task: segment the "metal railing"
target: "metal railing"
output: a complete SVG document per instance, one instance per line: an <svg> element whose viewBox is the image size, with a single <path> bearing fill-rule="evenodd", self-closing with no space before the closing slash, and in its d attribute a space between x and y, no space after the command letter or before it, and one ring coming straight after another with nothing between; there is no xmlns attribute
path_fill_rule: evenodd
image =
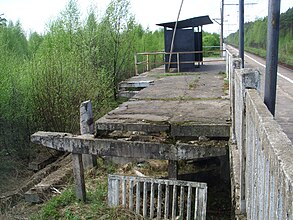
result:
<svg viewBox="0 0 293 220"><path fill-rule="evenodd" d="M211 49L213 50L192 51L178 52L165 52L161 51L157 52L148 52L136 53L134 57L135 61L135 72L137 76L139 73L139 67L140 65L144 65L146 67L146 71L150 71L152 68L152 66L157 66L169 64L176 64L177 66L177 71L180 72L180 64L194 64L203 65L204 62L208 62L223 61L225 60L225 56L223 60L222 55L224 51L225 53L225 50L215 49ZM203 58L205 54L214 54L218 55L220 59L207 60L195 61L181 61L180 55L184 55L188 54L202 55ZM165 61L166 59L165 58L167 55L172 56L176 55L176 61L171 62L167 62ZM207 46L206 49L213 48L219 48L216 46ZM157 61L157 59L156 59L158 55L161 55L161 60L163 61ZM139 60L139 56L147 57L141 61ZM153 61L150 58L150 56L154 56Z"/></svg>
<svg viewBox="0 0 293 220"><path fill-rule="evenodd" d="M206 219L207 185L206 183L191 182L178 180L170 180L128 176L112 175L108 175L108 202L109 206L114 207L121 205L122 207L127 208L139 215L143 214L143 217L153 219L184 219L188 220L193 219L199 220L202 219Z"/></svg>

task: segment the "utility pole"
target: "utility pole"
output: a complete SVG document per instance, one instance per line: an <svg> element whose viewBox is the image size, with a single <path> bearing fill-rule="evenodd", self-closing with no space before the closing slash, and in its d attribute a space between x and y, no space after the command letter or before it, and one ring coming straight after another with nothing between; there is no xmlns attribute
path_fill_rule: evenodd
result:
<svg viewBox="0 0 293 220"><path fill-rule="evenodd" d="M267 43L267 47L266 66L265 83L264 98L264 102L273 116L275 115L276 88L277 80L278 57L278 50L279 34L280 12L280 1L273 0L269 0L268 11L268 22Z"/></svg>
<svg viewBox="0 0 293 220"><path fill-rule="evenodd" d="M239 0L239 56L242 60L242 68L244 68L244 0Z"/></svg>
<svg viewBox="0 0 293 220"><path fill-rule="evenodd" d="M238 4L234 3L230 4L223 4L226 5L235 6L239 5L239 56L242 60L242 68L244 68L244 5L253 5L258 4L256 3L246 3L244 4L244 0L239 0L239 2Z"/></svg>
<svg viewBox="0 0 293 220"><path fill-rule="evenodd" d="M222 0L221 7L221 25L220 40L220 46L221 54L223 57L223 34L224 18L224 0Z"/></svg>

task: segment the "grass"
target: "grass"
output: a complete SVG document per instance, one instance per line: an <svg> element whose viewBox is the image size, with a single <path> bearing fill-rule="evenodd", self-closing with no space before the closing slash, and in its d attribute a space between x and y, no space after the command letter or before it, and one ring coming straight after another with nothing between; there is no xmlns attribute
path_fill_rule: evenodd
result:
<svg viewBox="0 0 293 220"><path fill-rule="evenodd" d="M229 93L229 80L226 80L225 78L224 82L223 91L225 95L228 95Z"/></svg>
<svg viewBox="0 0 293 220"><path fill-rule="evenodd" d="M226 79L226 72L222 71L221 70L218 74L222 76L224 81L223 89L222 89L224 94L227 95L229 94L229 79Z"/></svg>
<svg viewBox="0 0 293 220"><path fill-rule="evenodd" d="M289 55L284 52L282 47L279 47L279 62L280 62L287 65L292 66L293 66L293 60L292 56ZM261 48L256 48L245 46L245 51L246 51L261 57L265 59L266 59L266 50ZM233 44L231 45L233 45L237 47L237 45Z"/></svg>
<svg viewBox="0 0 293 220"><path fill-rule="evenodd" d="M282 54L282 49L284 48L279 48L279 52L278 56L279 62L292 66L293 66L293 60L292 56L289 55L284 52ZM261 48L258 48L246 47L245 50L251 53L259 56L265 59L266 59L266 50Z"/></svg>
<svg viewBox="0 0 293 220"><path fill-rule="evenodd" d="M194 79L191 83L190 82L188 86L189 90L194 90L196 88L197 84L199 81L199 79Z"/></svg>
<svg viewBox="0 0 293 220"><path fill-rule="evenodd" d="M5 151L1 151L0 154L0 196L3 192L5 194L11 192L12 192L17 189L23 185L23 182L27 181L29 178L33 173L33 172L28 170L27 167L27 162L23 161L17 157L5 153Z"/></svg>
<svg viewBox="0 0 293 220"><path fill-rule="evenodd" d="M84 204L84 202L77 201L75 194L74 186L69 186L66 190L59 195L54 197L47 202L43 204L40 210L28 218L31 220L56 220L60 219L64 220L105 219L118 219L120 220L143 219L142 217L136 215L130 211L120 208L109 208L107 205L107 174L115 172L117 167L110 164L106 164L102 159L98 159L98 168L87 171L85 179L87 192L87 200Z"/></svg>
<svg viewBox="0 0 293 220"><path fill-rule="evenodd" d="M118 220L143 220L143 217L121 207L113 208L109 208L107 205L107 173L123 173L127 175L131 174L134 168L148 176L167 176L167 161L159 161L153 160L138 166L130 163L121 167L115 166L109 163L105 163L102 159L98 159L98 168L92 169L86 172L86 179L87 199L86 203L77 201L75 195L74 187L70 186L61 194L52 198L52 199L42 205L38 212L30 216L28 219L33 220L93 220L98 219L105 220L109 220L113 219ZM208 202L208 219L228 219L230 206L230 198L228 195L230 191L230 187L221 183L222 188L217 185L219 179L205 174L204 176L209 185ZM198 167L191 164L189 166L185 162L181 161L182 173L193 173L194 169L198 170ZM202 169L206 170L206 164ZM195 175L204 175L199 173Z"/></svg>

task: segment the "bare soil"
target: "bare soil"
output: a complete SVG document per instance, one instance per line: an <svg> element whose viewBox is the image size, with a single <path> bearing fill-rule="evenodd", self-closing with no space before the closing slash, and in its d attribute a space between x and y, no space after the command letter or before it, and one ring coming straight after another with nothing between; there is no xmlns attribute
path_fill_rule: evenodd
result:
<svg viewBox="0 0 293 220"><path fill-rule="evenodd" d="M29 169L29 161L23 161L18 158L13 157L9 155L2 155L0 158L1 159L0 184L0 220L21 219L28 219L28 215L29 216L34 213L39 209L39 205L34 205L27 203L24 199L24 193L32 187L38 183L52 172L58 169L68 163L68 159L64 159L65 155L61 156L56 162L50 164L43 169L37 172L35 172ZM48 158L48 154L54 154L54 152L50 152L45 149L38 151L37 157L31 159L39 161L43 158ZM66 184L58 186L61 188L63 187L66 188Z"/></svg>

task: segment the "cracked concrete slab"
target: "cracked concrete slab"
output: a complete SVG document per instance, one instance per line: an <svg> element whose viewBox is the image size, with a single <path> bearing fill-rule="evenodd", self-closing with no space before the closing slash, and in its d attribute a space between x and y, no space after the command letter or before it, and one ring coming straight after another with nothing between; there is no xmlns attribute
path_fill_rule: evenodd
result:
<svg viewBox="0 0 293 220"><path fill-rule="evenodd" d="M188 73L165 73L160 69L154 70L129 79L130 82L151 80L155 81L150 86L140 91L130 100L122 104L117 108L96 121L97 135L101 131L113 131L117 130L130 131L157 132L168 132L170 136L179 137L192 137L207 136L213 138L224 137L229 138L230 116L230 101L224 98L225 94L225 84L223 72L225 69L225 62L219 62L205 65L196 72Z"/></svg>

